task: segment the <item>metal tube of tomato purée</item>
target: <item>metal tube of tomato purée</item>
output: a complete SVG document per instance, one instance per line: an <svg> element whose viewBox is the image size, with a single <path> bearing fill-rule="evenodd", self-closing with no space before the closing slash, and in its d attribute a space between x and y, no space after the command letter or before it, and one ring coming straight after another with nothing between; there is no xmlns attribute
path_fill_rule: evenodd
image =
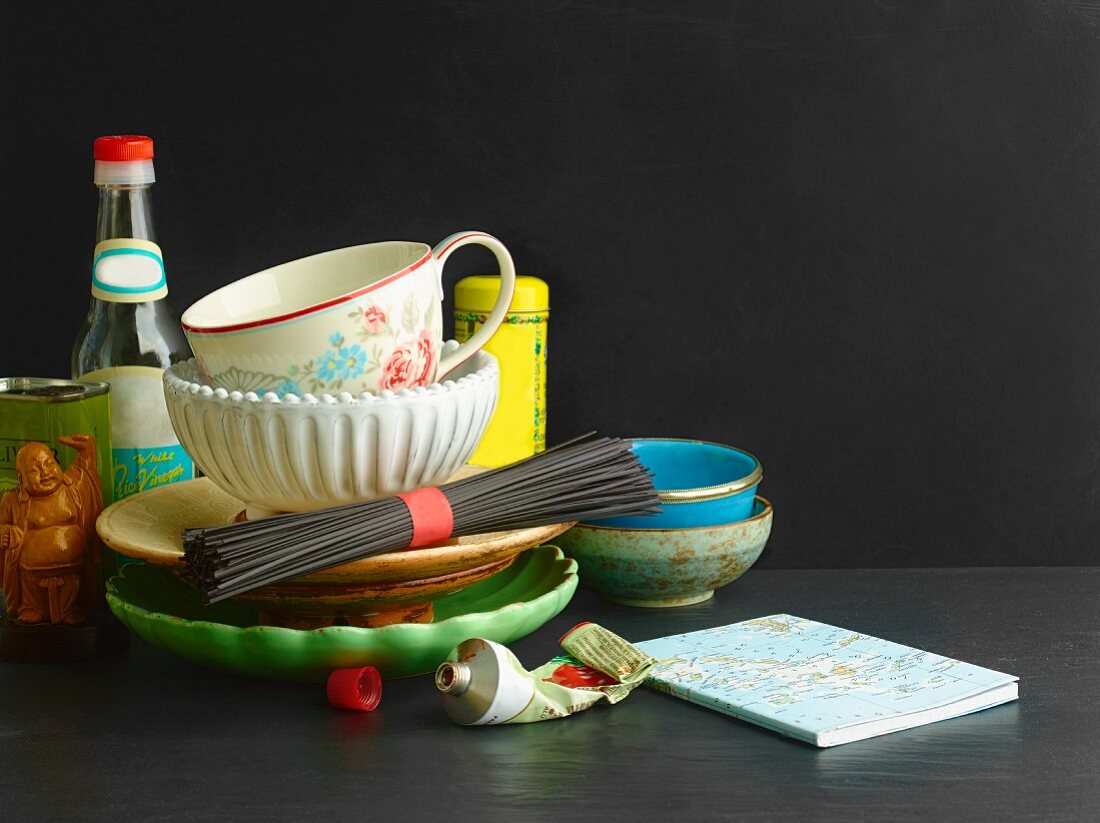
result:
<svg viewBox="0 0 1100 823"><path fill-rule="evenodd" d="M560 656L531 672L526 671L515 656L504 646L489 640L475 638L462 642L436 671L435 680L445 711L451 719L462 725L488 725L532 722L563 717L579 712L604 699L613 704L625 698L645 677L656 660L613 633L594 624L582 623L565 634L559 642L572 656Z"/></svg>

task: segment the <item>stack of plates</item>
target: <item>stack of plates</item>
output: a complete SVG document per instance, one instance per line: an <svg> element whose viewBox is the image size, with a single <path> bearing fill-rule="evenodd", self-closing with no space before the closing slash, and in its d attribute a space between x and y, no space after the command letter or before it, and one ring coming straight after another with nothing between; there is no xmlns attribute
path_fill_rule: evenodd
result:
<svg viewBox="0 0 1100 823"><path fill-rule="evenodd" d="M436 602L434 622L397 624L376 628L336 626L306 631L258 625L256 606L232 600L205 607L196 589L165 568L147 564L129 565L108 583L107 598L111 609L121 622L149 642L205 665L242 675L322 682L332 669L373 665L386 677L401 677L433 671L461 641L477 636L506 644L528 635L561 612L572 598L578 583L576 564L554 546L543 546L524 552L504 572Z"/></svg>
<svg viewBox="0 0 1100 823"><path fill-rule="evenodd" d="M373 665L390 678L432 671L458 642L475 636L507 643L528 634L559 613L570 600L577 586L577 565L554 546L542 546L570 527L564 524L457 538L436 546L383 554L270 586L212 606L203 605L199 591L186 581L181 535L186 528L227 524L242 510L243 503L204 478L165 486L124 499L103 510L96 529L108 548L145 563L127 566L108 585L108 604L121 621L146 640L201 663L247 675L311 680L324 678L332 668Z"/></svg>

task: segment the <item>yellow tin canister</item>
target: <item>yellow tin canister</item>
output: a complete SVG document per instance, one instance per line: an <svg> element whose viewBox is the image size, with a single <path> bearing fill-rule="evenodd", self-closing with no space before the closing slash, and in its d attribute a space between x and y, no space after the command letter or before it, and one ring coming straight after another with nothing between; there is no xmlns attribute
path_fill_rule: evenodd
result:
<svg viewBox="0 0 1100 823"><path fill-rule="evenodd" d="M517 276L514 296L504 321L484 348L499 360L501 374L499 402L482 441L470 459L471 464L494 467L511 463L545 449L547 332L549 311L549 287L542 279L530 276ZM500 277L476 275L464 278L457 283L455 294L455 339L463 343L483 324L499 293Z"/></svg>

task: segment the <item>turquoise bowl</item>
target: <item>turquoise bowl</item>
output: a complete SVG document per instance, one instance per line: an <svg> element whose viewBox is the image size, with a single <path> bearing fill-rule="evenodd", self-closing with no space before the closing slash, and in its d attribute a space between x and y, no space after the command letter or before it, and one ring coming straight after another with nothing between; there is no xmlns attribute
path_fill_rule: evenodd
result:
<svg viewBox="0 0 1100 823"><path fill-rule="evenodd" d="M762 477L762 466L754 456L742 450L720 444L691 440L638 438L633 440L632 449L644 467L653 472L654 482L660 498L660 511L653 515L633 517L618 517L592 521L593 525L631 529L674 529L724 525L748 518L752 515L754 498Z"/></svg>
<svg viewBox="0 0 1100 823"><path fill-rule="evenodd" d="M716 589L737 579L759 558L771 532L774 511L767 499L757 496L749 518L723 525L676 529L633 529L581 523L557 538L559 545L578 562L581 581L614 602L631 606L664 607L689 605L710 599Z"/></svg>

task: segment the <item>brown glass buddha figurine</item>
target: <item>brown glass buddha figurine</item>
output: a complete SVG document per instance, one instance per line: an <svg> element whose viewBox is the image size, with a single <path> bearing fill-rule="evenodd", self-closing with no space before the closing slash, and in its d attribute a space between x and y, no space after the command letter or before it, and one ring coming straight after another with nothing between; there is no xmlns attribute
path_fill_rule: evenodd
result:
<svg viewBox="0 0 1100 823"><path fill-rule="evenodd" d="M18 624L81 624L99 599L96 575L99 556L95 522L103 506L96 460L96 442L90 435L78 434L58 439L78 452L64 472L48 447L40 443L27 443L15 457L19 486L5 493L0 501L0 556L2 560L2 579L7 615Z"/></svg>

